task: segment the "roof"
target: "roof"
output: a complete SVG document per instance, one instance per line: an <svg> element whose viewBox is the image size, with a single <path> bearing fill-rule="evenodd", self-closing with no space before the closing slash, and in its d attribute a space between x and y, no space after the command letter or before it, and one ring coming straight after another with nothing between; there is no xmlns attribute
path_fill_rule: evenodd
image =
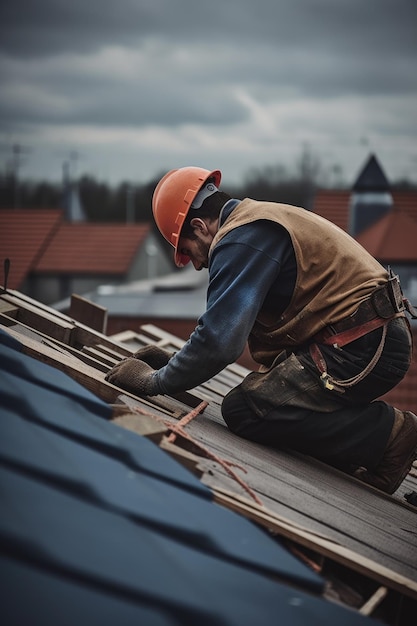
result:
<svg viewBox="0 0 417 626"><path fill-rule="evenodd" d="M320 189L315 194L313 211L331 221L346 231L348 230L349 208L351 194L350 190ZM405 213L411 218L417 220L417 190L413 190L399 191L395 190L391 192L393 199L394 211L397 213L401 212Z"/></svg>
<svg viewBox="0 0 417 626"><path fill-rule="evenodd" d="M417 221L417 191L393 191L393 209L378 222L362 232L356 237L368 251L382 261L386 259L392 260L397 259L406 262L414 262L416 258L416 246L411 243L412 235L416 241L415 237ZM347 190L318 190L315 197L313 211L317 214L331 221L348 233L349 227L349 214L351 193ZM373 235L377 235L378 243L372 240ZM388 238L388 228L392 229ZM388 249L383 249L382 245L387 245ZM386 236L383 240L382 236L383 232Z"/></svg>
<svg viewBox="0 0 417 626"><path fill-rule="evenodd" d="M98 305L107 309L109 316L117 316L152 319L183 319L196 320L204 313L207 297L208 276L207 272L196 272L190 264L181 270L170 274L149 279L144 279L120 285L102 285L93 291L83 294L86 298ZM68 311L70 306L70 299L68 298L54 304L54 308L63 311Z"/></svg>
<svg viewBox="0 0 417 626"><path fill-rule="evenodd" d="M371 155L363 168L354 184L353 189L356 192L386 192L390 191L390 186L386 176L382 168L375 155Z"/></svg>
<svg viewBox="0 0 417 626"><path fill-rule="evenodd" d="M34 269L39 273L60 272L67 273L113 275L118 274L126 274L137 252L151 228L148 224L130 224L108 223L104 224L88 223L62 223L48 246L41 255Z"/></svg>
<svg viewBox="0 0 417 626"><path fill-rule="evenodd" d="M396 191L395 189L392 193L395 209L402 212L407 214L411 218L417 221L417 190L412 190Z"/></svg>
<svg viewBox="0 0 417 626"><path fill-rule="evenodd" d="M64 214L63 210L43 209L0 210L0 262L9 257L11 263L8 286L13 289L20 289L28 273L35 271L42 273L54 272L105 275L123 274L127 273L140 247L150 231L150 224L90 223L68 223L64 221Z"/></svg>
<svg viewBox="0 0 417 626"><path fill-rule="evenodd" d="M53 235L63 217L63 212L59 210L47 209L9 209L0 211L0 260L3 265L4 258L9 258L11 262L8 284L11 289L19 289L26 276L34 266L39 256L45 248Z"/></svg>
<svg viewBox="0 0 417 626"><path fill-rule="evenodd" d="M329 220L347 232L349 225L349 203L351 194L349 190L320 189L316 192L314 200L313 212Z"/></svg>
<svg viewBox="0 0 417 626"><path fill-rule="evenodd" d="M412 615L417 606L417 545L415 539L416 509L404 499L409 490L416 489L417 481L411 474L391 497L313 459L240 439L228 431L220 414L223 396L248 373L236 364L187 394L141 398L121 390L103 379L112 364L151 342L176 351L184 342L153 327L143 327L123 342L105 336L17 292L0 293L1 311L11 313L2 326L9 342L17 338L23 356L37 358L32 368L27 359L21 362L22 382L18 380L10 354L0 360L5 369L1 407L13 413L0 422L3 428L16 416L17 424L0 442L2 466L7 468L7 497L12 503L4 517L2 555L7 564L4 592L7 607L29 612L46 606L56 624L60 609L75 617L84 609L109 611L112 623L133 623L120 618L123 611L136 611L146 624L203 623L235 624L272 623L270 610L288 623L368 623L357 611L326 602L314 595L314 579L307 598L300 575L289 596L282 560L273 546L270 561L264 549L253 543L249 529L211 517L213 501L268 530L268 539L278 537L313 570L332 575L334 595L337 591L333 575L345 571L368 581L363 589L354 593L357 609L382 585L393 594L400 593L403 607L410 601ZM200 482L211 490L209 499L196 481L187 484L197 499L185 509L183 498L172 500L169 487L179 490L181 481L173 467L165 465L158 446L197 472ZM154 448L135 442L149 421L169 431ZM130 413L122 418L108 417L108 406L124 408ZM37 590L22 602L15 601L22 587ZM65 378L45 368L44 363L66 374ZM60 600L50 606L51 588ZM116 424L132 432L114 429ZM273 573L269 566L282 568Z"/></svg>
<svg viewBox="0 0 417 626"><path fill-rule="evenodd" d="M356 236L357 241L373 256L383 262L412 262L417 263L417 220L412 219L409 215L401 211L390 212L385 215L378 221Z"/></svg>
<svg viewBox="0 0 417 626"><path fill-rule="evenodd" d="M330 626L335 623L364 624L377 623L321 599L325 581L277 541L245 518L214 503L212 491L148 439L110 422L111 407L63 373L24 354L20 343L0 330L0 391L3 406L0 457L2 467L2 497L5 505L0 521L1 553L3 612L15 623L52 623L84 623L86 616L95 623L152 624L158 625L183 624L268 625L274 622L277 614L287 624L299 624L300 605L311 621ZM22 588L34 590L20 602Z"/></svg>

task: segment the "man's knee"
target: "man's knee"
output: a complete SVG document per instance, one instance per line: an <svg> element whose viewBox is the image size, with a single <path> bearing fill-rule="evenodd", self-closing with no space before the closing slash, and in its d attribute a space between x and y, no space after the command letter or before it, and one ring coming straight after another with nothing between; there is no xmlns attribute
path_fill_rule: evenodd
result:
<svg viewBox="0 0 417 626"><path fill-rule="evenodd" d="M236 434L242 424L242 421L246 419L251 412L245 399L244 395L239 386L237 386L227 393L223 400L221 408L222 416L228 427L233 432Z"/></svg>

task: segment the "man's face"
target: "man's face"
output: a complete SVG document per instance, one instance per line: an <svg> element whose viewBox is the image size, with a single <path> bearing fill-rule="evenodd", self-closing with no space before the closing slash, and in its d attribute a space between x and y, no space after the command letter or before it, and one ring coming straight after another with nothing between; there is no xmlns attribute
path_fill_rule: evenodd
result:
<svg viewBox="0 0 417 626"><path fill-rule="evenodd" d="M208 267L208 260L209 250L215 234L217 231L217 220L213 222L196 217L191 220L190 224L193 230L194 237L180 237L179 242L178 249L180 253L189 257L194 266L197 271Z"/></svg>
<svg viewBox="0 0 417 626"><path fill-rule="evenodd" d="M207 239L200 237L198 233L195 239L187 238L180 238L178 248L181 253L189 257L195 268L198 271L208 267L208 257L211 241L209 242Z"/></svg>

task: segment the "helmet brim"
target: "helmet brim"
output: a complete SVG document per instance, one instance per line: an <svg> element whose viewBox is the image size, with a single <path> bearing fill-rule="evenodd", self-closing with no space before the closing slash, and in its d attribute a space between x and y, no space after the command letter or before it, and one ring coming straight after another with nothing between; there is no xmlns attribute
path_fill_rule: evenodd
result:
<svg viewBox="0 0 417 626"><path fill-rule="evenodd" d="M186 266L190 261L191 260L189 256L179 253L178 250L174 250L174 260L177 267L181 268Z"/></svg>

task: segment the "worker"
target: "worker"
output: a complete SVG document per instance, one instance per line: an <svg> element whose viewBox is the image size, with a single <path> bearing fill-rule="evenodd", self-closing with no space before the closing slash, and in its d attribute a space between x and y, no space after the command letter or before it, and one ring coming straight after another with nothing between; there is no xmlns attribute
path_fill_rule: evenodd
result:
<svg viewBox="0 0 417 626"><path fill-rule="evenodd" d="M161 233L174 248L175 264L180 267L191 261L197 271L208 268L209 278L206 309L189 339L179 351L172 354L156 346L148 346L114 366L106 376L107 381L141 396L172 394L193 388L206 381L240 357L247 342L251 354L260 369L249 373L222 401L222 415L229 429L238 436L276 448L293 450L312 456L388 493L395 492L409 471L417 452L417 417L411 412L397 409L378 399L400 382L409 368L412 354L412 337L406 311L414 317L417 312L403 296L398 278L380 264L348 234L327 220L305 209L279 203L233 198L220 189L221 172L197 167L184 167L167 173L155 188L152 204L154 218Z"/></svg>

